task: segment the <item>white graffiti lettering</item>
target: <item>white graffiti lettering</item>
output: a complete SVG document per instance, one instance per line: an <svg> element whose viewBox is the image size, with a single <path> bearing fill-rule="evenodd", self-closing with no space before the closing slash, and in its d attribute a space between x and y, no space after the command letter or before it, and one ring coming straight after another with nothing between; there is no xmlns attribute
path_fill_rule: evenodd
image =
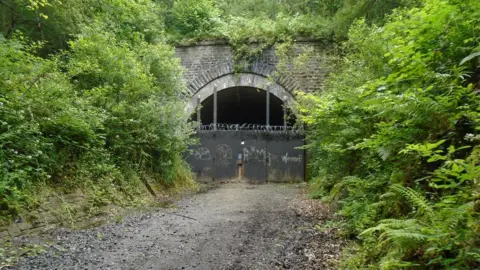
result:
<svg viewBox="0 0 480 270"><path fill-rule="evenodd" d="M290 162L297 163L298 163L302 162L303 158L302 159L302 155L288 157L288 152L284 155L282 155L281 160L282 158L282 162L286 163L286 164Z"/></svg>
<svg viewBox="0 0 480 270"><path fill-rule="evenodd" d="M221 167L228 167L232 158L232 152L231 148L227 145L223 144L221 144L217 146L217 165Z"/></svg>
<svg viewBox="0 0 480 270"><path fill-rule="evenodd" d="M245 161L248 162L265 162L267 158L267 153L265 149L258 149L254 146L250 146L250 148L243 148L243 152Z"/></svg>
<svg viewBox="0 0 480 270"><path fill-rule="evenodd" d="M209 149L205 147L202 147L195 149L193 152L195 159L200 160L209 160L211 159L211 155Z"/></svg>

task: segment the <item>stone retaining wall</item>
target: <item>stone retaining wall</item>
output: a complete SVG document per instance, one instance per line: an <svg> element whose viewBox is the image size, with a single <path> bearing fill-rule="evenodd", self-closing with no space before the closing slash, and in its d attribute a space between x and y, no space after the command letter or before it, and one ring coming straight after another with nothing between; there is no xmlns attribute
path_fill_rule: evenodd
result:
<svg viewBox="0 0 480 270"><path fill-rule="evenodd" d="M324 81L326 70L323 66L325 62L323 53L324 49L321 43L314 41L297 41L288 51L286 59L281 59L277 54L276 47L271 47L266 49L240 72L252 73L264 76L272 75L276 82L284 87L291 93L298 90L308 92L314 91L322 88ZM231 46L223 42L206 42L191 46L180 46L176 48L176 54L185 70L184 77L189 91L193 95L208 83L225 75L234 73L234 52ZM252 49L257 45L252 44Z"/></svg>
<svg viewBox="0 0 480 270"><path fill-rule="evenodd" d="M0 243L9 238L13 237L46 231L59 226L60 225L68 225L88 219L91 215L86 203L86 197L81 191L77 191L68 195L50 197L39 209L23 215L23 218L18 218L13 222L9 224L0 224Z"/></svg>

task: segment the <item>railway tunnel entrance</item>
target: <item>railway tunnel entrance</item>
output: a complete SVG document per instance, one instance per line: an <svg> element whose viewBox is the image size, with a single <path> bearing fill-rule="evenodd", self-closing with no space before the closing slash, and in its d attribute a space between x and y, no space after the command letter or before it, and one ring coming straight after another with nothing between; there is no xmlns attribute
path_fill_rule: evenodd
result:
<svg viewBox="0 0 480 270"><path fill-rule="evenodd" d="M251 87L232 87L217 93L217 122L225 124L238 124L267 125L267 99L265 91ZM284 125L284 109L286 109L286 119L288 127L294 125L294 117L288 108L284 108L284 103L281 99L270 93L269 98L270 105L269 108L269 125L274 126L280 126ZM202 125L209 125L214 123L214 97L212 94L201 103L200 116L200 121ZM196 112L193 119L197 119Z"/></svg>
<svg viewBox="0 0 480 270"><path fill-rule="evenodd" d="M203 98L199 92L192 99L195 104L195 110L192 114L192 118L200 124L195 135L199 140L199 144L191 146L187 160L198 180L203 182L216 181L226 181L240 177L250 181L259 182L298 182L304 180L305 172L305 150L298 148L304 145L303 129L295 124L296 118L288 107L291 97L282 92L272 93L269 87L260 88L249 86L234 86L221 89L216 85L211 93Z"/></svg>

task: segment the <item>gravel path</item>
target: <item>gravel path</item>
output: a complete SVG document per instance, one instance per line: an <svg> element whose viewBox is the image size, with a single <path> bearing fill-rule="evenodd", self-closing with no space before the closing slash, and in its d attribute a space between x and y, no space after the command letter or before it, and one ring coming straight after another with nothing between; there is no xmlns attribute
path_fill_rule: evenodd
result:
<svg viewBox="0 0 480 270"><path fill-rule="evenodd" d="M22 258L14 269L326 269L327 263L322 260L337 255L339 247L330 235L319 232L313 228L313 221L292 208L292 203L301 190L300 185L281 185L277 184L253 185L242 183L228 183L208 192L187 197L177 202L175 208L163 209L145 214L132 215L119 224L112 224L87 230L73 231L64 229L55 231L52 245L44 254ZM317 243L325 242L326 250L314 259L316 251L308 250L312 243Z"/></svg>

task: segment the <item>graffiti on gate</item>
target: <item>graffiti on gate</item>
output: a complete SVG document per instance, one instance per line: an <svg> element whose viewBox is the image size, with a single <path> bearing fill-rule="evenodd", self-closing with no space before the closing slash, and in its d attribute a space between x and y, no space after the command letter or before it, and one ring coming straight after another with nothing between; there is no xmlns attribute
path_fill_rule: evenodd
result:
<svg viewBox="0 0 480 270"><path fill-rule="evenodd" d="M211 160L211 156L210 151L208 148L204 147L201 147L194 150L193 151L194 158L198 160Z"/></svg>
<svg viewBox="0 0 480 270"><path fill-rule="evenodd" d="M230 164L231 159L232 161L232 151L230 147L228 145L224 144L219 144L217 147L216 151L217 153L217 165L221 167L228 167Z"/></svg>
<svg viewBox="0 0 480 270"><path fill-rule="evenodd" d="M287 152L286 154L281 156L282 162L286 163L284 164L293 163L301 163L303 159L302 160L302 155L294 156L288 156L289 153Z"/></svg>
<svg viewBox="0 0 480 270"><path fill-rule="evenodd" d="M289 153L287 152L283 155L280 156L266 151L265 149L258 149L254 146L250 146L250 148L243 148L243 152L244 158L246 162L260 162L265 163L269 166L271 166L273 162L277 162L281 157L281 161L286 164L291 163L300 163L304 160L301 154L297 156L289 156Z"/></svg>
<svg viewBox="0 0 480 270"><path fill-rule="evenodd" d="M275 154L273 154L269 152L268 155L268 161L267 165L270 166L272 165L272 162L277 162L279 158L279 156Z"/></svg>
<svg viewBox="0 0 480 270"><path fill-rule="evenodd" d="M244 160L247 162L266 162L267 158L267 153L265 149L258 149L254 146L250 146L250 148L245 147L243 150Z"/></svg>
<svg viewBox="0 0 480 270"><path fill-rule="evenodd" d="M246 162L261 162L271 166L273 162L278 162L281 158L281 162L286 164L291 163L300 163L304 160L301 154L297 156L289 156L289 153L287 152L283 155L278 155L268 152L263 148L257 148L253 146L243 148L243 157ZM227 167L230 165L232 158L232 150L228 145L224 144L219 144L216 149L217 155L217 160L216 164L221 167ZM205 147L201 147L194 150L194 155L195 159L200 160L211 160L211 155L209 149Z"/></svg>
<svg viewBox="0 0 480 270"><path fill-rule="evenodd" d="M187 156L187 160L196 174L197 178L201 181L224 179L236 179L240 176L251 181L261 181L282 182L301 180L304 178L304 163L305 161L304 150L299 147L303 145L303 138L301 134L297 136L291 133L269 133L267 134L249 130L219 130L221 131L201 132L197 134L202 144L193 146Z"/></svg>

